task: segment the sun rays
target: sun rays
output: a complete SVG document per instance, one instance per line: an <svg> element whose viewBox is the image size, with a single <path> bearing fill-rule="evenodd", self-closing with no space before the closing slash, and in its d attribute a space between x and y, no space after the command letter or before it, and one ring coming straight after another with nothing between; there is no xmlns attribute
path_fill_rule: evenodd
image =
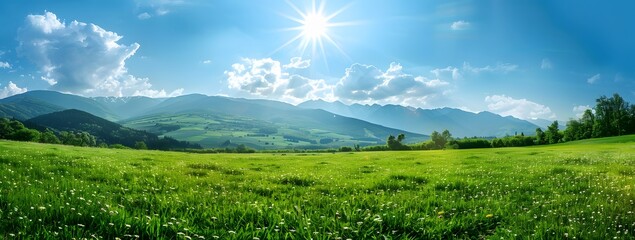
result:
<svg viewBox="0 0 635 240"><path fill-rule="evenodd" d="M310 7L303 11L290 1L286 3L294 10L297 15L295 18L294 16L282 15L286 18L293 21L298 24L298 26L282 29L286 31L294 31L298 32L295 36L278 48L276 52L294 43L298 43L297 48L301 56L305 56L309 48L310 50L310 56L313 57L319 54L326 59L325 45L329 44L344 56L348 58L347 54L343 50L339 44L334 39L334 34L331 30L337 27L355 25L355 22L335 22L331 20L336 17L350 5L345 6L330 14L325 13L325 1L321 1L319 5L313 0Z"/></svg>

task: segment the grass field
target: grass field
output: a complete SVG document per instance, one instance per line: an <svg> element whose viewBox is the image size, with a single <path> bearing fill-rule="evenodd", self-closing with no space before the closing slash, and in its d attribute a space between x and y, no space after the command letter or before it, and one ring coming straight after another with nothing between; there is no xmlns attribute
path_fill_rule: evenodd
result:
<svg viewBox="0 0 635 240"><path fill-rule="evenodd" d="M86 148L0 141L0 239L26 238L43 239L99 238L234 239L446 239L450 238L533 239L634 239L635 233L635 135L538 147L467 150L341 153L333 154L202 154Z"/></svg>

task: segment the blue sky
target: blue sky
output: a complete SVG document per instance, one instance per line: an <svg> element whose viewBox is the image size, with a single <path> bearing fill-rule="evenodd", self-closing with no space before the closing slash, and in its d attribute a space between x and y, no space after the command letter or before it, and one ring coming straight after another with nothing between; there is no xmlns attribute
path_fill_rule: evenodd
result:
<svg viewBox="0 0 635 240"><path fill-rule="evenodd" d="M630 102L635 102L635 16L629 12L635 8L634 1L508 1L498 0L468 1L375 0L341 1L152 0L72 1L23 0L25 1L0 1L0 98L31 90L48 89L88 96L125 96L138 95L162 97L193 93L279 100L295 104L310 99L338 100L345 103L382 104L398 104L426 108L451 107L474 111L488 111L525 119L536 118L567 120L594 104L596 97L618 93Z"/></svg>

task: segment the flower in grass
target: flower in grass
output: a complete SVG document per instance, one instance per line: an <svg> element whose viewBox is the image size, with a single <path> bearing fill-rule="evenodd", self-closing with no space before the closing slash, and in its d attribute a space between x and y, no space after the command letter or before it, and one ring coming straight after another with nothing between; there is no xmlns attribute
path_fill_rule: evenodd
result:
<svg viewBox="0 0 635 240"><path fill-rule="evenodd" d="M495 215L492 214L488 214L484 217L489 218L491 218Z"/></svg>

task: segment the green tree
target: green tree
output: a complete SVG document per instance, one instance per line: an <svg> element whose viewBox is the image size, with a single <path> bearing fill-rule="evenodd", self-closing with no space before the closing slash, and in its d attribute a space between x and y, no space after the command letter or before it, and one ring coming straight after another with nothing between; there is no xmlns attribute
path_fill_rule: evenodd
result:
<svg viewBox="0 0 635 240"><path fill-rule="evenodd" d="M583 114L580 120L581 126L581 134L580 138L583 139L587 139L593 137L593 129L595 121L595 117L592 111L593 110L587 109Z"/></svg>
<svg viewBox="0 0 635 240"><path fill-rule="evenodd" d="M14 131L10 124L10 120L5 118L0 118L0 139L7 139L9 135L11 135Z"/></svg>
<svg viewBox="0 0 635 240"><path fill-rule="evenodd" d="M144 144L146 143L142 141L139 141L135 142L135 149L141 149L143 150L148 149L146 144Z"/></svg>
<svg viewBox="0 0 635 240"><path fill-rule="evenodd" d="M81 139L81 146L96 146L96 140L94 136L87 132L81 132L80 134L79 132L78 138Z"/></svg>
<svg viewBox="0 0 635 240"><path fill-rule="evenodd" d="M536 144L539 145L546 144L547 142L546 134L545 134L541 128L536 128Z"/></svg>
<svg viewBox="0 0 635 240"><path fill-rule="evenodd" d="M19 141L31 141L36 142L38 141L40 136L40 132L34 129L22 128L12 133L9 137L9 139Z"/></svg>
<svg viewBox="0 0 635 240"><path fill-rule="evenodd" d="M548 128L546 133L546 137L549 144L552 144L559 143L562 138L562 136L559 131L559 126L558 121L554 121Z"/></svg>
<svg viewBox="0 0 635 240"><path fill-rule="evenodd" d="M573 141L582 139L583 131L582 125L579 121L571 119L567 124L567 126L564 132L564 141Z"/></svg>
<svg viewBox="0 0 635 240"><path fill-rule="evenodd" d="M630 107L628 113L628 122L626 132L627 130L627 134L634 134L635 132L635 105L630 105Z"/></svg>
<svg viewBox="0 0 635 240"><path fill-rule="evenodd" d="M405 136L404 134L400 134L396 137L390 134L389 137L388 136L386 144L389 150L406 150L410 149L410 148L402 143L402 142L405 138Z"/></svg>
<svg viewBox="0 0 635 240"><path fill-rule="evenodd" d="M436 131L433 131L430 137L432 141L434 144L434 148L436 149L440 149L444 148L447 142L451 139L451 135L449 131L446 128L441 134Z"/></svg>
<svg viewBox="0 0 635 240"><path fill-rule="evenodd" d="M54 132L47 128L44 132L41 133L39 140L39 142L44 143L56 144L60 144L61 142L54 133Z"/></svg>
<svg viewBox="0 0 635 240"><path fill-rule="evenodd" d="M617 93L608 99L605 95L596 100L595 113L595 120L593 136L596 137L602 137L622 135L626 133L629 120L629 113L628 115L629 104Z"/></svg>

